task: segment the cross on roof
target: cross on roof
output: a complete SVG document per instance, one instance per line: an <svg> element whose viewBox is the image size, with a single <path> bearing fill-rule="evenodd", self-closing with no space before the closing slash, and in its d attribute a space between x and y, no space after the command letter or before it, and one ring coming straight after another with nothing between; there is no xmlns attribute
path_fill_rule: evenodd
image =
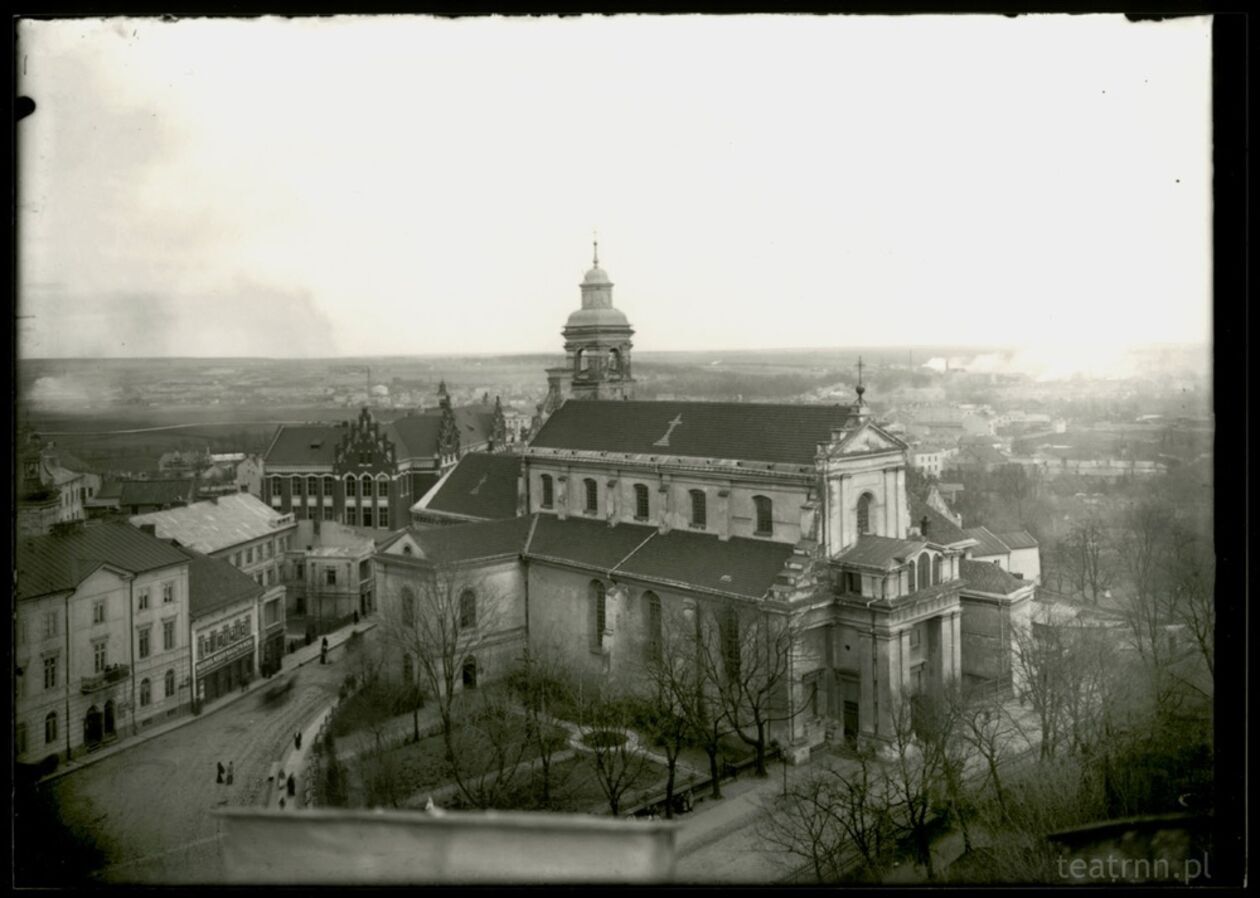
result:
<svg viewBox="0 0 1260 898"><path fill-rule="evenodd" d="M668 422L669 426L667 431L661 438L654 442L653 446L666 447L669 445L669 439L675 427L680 426L683 422L680 412L674 419Z"/></svg>

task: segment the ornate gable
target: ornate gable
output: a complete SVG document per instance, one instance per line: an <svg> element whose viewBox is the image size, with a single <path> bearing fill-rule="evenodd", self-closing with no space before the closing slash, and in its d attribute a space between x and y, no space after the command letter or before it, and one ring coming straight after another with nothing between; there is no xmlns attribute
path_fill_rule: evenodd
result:
<svg viewBox="0 0 1260 898"><path fill-rule="evenodd" d="M374 420L368 409L364 408L357 419L349 424L341 441L335 449L334 472L338 474L353 473L366 473L375 474L383 472L392 475L396 468L396 450L393 443L382 430L378 421Z"/></svg>
<svg viewBox="0 0 1260 898"><path fill-rule="evenodd" d="M891 451L899 451L907 449L907 444L870 422L862 422L851 428L833 433L833 439L826 452L829 457L869 454Z"/></svg>

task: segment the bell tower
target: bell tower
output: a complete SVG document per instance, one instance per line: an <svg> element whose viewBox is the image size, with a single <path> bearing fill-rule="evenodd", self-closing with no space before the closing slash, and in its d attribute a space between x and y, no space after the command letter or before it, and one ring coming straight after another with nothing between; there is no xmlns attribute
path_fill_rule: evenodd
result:
<svg viewBox="0 0 1260 898"><path fill-rule="evenodd" d="M632 330L625 315L613 306L612 295L613 284L599 264L597 238L594 242L593 267L587 271L581 284L581 307L570 315L562 332L565 341L566 369L571 378L570 395L576 399L632 399L634 387L631 364Z"/></svg>

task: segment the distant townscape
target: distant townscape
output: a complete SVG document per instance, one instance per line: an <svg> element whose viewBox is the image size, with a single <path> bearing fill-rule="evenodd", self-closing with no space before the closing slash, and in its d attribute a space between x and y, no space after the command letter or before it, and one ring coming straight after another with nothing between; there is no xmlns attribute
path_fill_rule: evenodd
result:
<svg viewBox="0 0 1260 898"><path fill-rule="evenodd" d="M1124 373L1024 371L1018 353L950 348L641 355L597 247L562 335L564 356L471 359L22 361L18 451L14 738L21 782L19 878L26 882L425 882L438 868L479 880L1087 882L1118 841L1134 847L1125 881L1194 879L1212 803L1211 712L1214 668L1213 421L1204 353L1168 346L1126 356ZM503 844L532 846L496 864L464 869L459 858ZM421 870L403 856L422 830L441 835ZM368 837L384 847L367 873L349 855Z"/></svg>

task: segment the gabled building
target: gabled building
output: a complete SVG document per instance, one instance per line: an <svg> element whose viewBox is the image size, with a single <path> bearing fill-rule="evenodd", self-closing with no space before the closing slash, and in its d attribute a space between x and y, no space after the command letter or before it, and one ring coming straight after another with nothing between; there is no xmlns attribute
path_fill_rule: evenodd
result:
<svg viewBox="0 0 1260 898"><path fill-rule="evenodd" d="M197 480L193 478L181 479L129 480L105 481L95 498L86 502L89 517L108 517L112 515L130 516L185 506L197 501Z"/></svg>
<svg viewBox="0 0 1260 898"><path fill-rule="evenodd" d="M330 521L348 526L390 531L407 524L409 508L465 455L471 452L503 450L507 442L502 406L496 398L494 406L452 407L444 382L439 389L439 407L401 416L388 423L379 422L366 407L354 421L341 424L281 425L263 457L265 498L275 510L293 514L297 520Z"/></svg>
<svg viewBox="0 0 1260 898"><path fill-rule="evenodd" d="M258 673L264 657L260 649L267 641L268 633L284 638L284 595L263 589L255 580L226 561L184 548L190 561L189 574L192 639L191 646L194 694L199 704L212 701L251 681ZM273 659L278 669L280 654Z"/></svg>
<svg viewBox="0 0 1260 898"><path fill-rule="evenodd" d="M259 632L251 670L271 671L279 668L284 651L284 623L285 591L281 566L296 532L296 523L291 515L280 514L254 496L242 493L234 493L179 508L133 516L130 523L142 528L150 528L158 538L176 542L183 547L229 563L261 588L254 613L254 621L265 620L267 607L279 608L280 614L272 613L273 621Z"/></svg>
<svg viewBox="0 0 1260 898"><path fill-rule="evenodd" d="M1040 563L1039 542L1030 534L1024 530L995 533L982 526L967 529L966 533L976 539L976 544L968 553L968 558L993 564L1017 577L1036 584L1040 583Z"/></svg>
<svg viewBox="0 0 1260 898"><path fill-rule="evenodd" d="M180 550L125 523L62 524L55 533L17 540L14 642L16 761L32 764L50 755L71 758L186 709L190 703L189 630L189 559Z"/></svg>

